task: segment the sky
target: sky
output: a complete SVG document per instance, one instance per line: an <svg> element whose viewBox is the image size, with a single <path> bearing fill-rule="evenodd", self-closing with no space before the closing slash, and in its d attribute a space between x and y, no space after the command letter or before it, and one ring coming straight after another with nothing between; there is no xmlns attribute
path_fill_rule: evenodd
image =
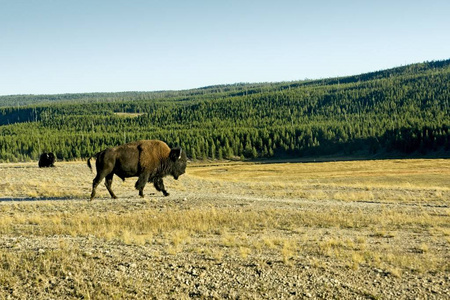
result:
<svg viewBox="0 0 450 300"><path fill-rule="evenodd" d="M450 58L450 0L373 0L318 0L314 1L290 0L119 0L0 0L0 95L173 90L189 89L219 84L229 84L241 82L275 82L325 78L360 74L409 64Z"/></svg>

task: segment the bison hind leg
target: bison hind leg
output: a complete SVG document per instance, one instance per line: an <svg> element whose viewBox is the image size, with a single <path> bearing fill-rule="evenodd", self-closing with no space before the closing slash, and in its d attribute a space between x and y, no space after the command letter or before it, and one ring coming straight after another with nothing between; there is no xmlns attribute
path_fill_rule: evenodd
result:
<svg viewBox="0 0 450 300"><path fill-rule="evenodd" d="M112 184L114 173L109 173L105 178L105 185L108 191L113 199L117 199L117 197L112 190Z"/></svg>
<svg viewBox="0 0 450 300"><path fill-rule="evenodd" d="M93 181L92 190L90 198L90 202L95 197L96 193L96 189L99 184L103 178L100 178L100 177L98 174L94 179Z"/></svg>

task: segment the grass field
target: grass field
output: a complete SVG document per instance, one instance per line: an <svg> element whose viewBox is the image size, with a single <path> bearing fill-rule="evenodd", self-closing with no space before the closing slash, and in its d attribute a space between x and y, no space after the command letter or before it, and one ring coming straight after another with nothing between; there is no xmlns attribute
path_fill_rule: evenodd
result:
<svg viewBox="0 0 450 300"><path fill-rule="evenodd" d="M0 164L2 179L0 183L0 298L106 298L257 298L362 298L373 299L446 298L450 292L450 160L394 160L312 163L197 163L188 165L187 173L177 181L166 178L166 188L172 195L164 197L147 184L144 199L139 198L132 178L125 181L114 179L113 188L119 199L112 200L102 184L98 189L98 199L88 202L93 176L84 162L56 163L56 168L38 169L37 163L13 164Z"/></svg>

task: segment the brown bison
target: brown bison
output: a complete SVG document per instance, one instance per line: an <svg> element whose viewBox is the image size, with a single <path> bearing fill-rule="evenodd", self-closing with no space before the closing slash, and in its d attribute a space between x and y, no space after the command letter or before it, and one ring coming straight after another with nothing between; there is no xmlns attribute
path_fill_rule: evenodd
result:
<svg viewBox="0 0 450 300"><path fill-rule="evenodd" d="M90 200L94 199L96 192L96 188L101 181L105 178L105 184L112 198L117 198L111 188L114 173L123 180L129 177L139 177L135 185L141 197L144 197L143 190L147 182L153 182L156 190L161 191L166 196L170 195L164 188L163 177L171 175L177 180L180 175L184 174L186 169L187 159L185 152L180 148L176 148L170 149L166 143L158 140L142 140L106 149L90 157L87 162L88 166L92 170L90 160L95 156L97 174L93 181L92 191Z"/></svg>
<svg viewBox="0 0 450 300"><path fill-rule="evenodd" d="M40 158L38 164L39 168L48 167L54 167L54 164L56 159L54 154L50 152L51 153L42 153L40 156Z"/></svg>

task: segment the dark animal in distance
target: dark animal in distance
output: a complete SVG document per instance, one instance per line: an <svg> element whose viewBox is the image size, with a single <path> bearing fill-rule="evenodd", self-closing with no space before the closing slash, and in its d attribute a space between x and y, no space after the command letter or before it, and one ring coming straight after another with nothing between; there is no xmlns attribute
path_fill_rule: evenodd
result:
<svg viewBox="0 0 450 300"><path fill-rule="evenodd" d="M104 150L91 156L87 161L88 167L92 170L90 159L96 157L96 168L97 174L93 181L92 191L90 200L94 199L98 185L105 177L105 185L112 198L117 198L111 188L113 178L114 174L123 180L130 177L138 177L135 187L139 192L140 197L144 197L143 190L147 182L152 182L157 191L161 191L166 196L170 195L164 188L163 177L170 175L177 180L179 176L185 173L187 162L187 158L185 152L180 148L175 148L171 149L166 143L158 140L141 140L109 148Z"/></svg>
<svg viewBox="0 0 450 300"><path fill-rule="evenodd" d="M40 168L47 167L54 167L54 164L56 159L54 154L50 152L48 153L42 153L40 156L40 158L38 164Z"/></svg>

